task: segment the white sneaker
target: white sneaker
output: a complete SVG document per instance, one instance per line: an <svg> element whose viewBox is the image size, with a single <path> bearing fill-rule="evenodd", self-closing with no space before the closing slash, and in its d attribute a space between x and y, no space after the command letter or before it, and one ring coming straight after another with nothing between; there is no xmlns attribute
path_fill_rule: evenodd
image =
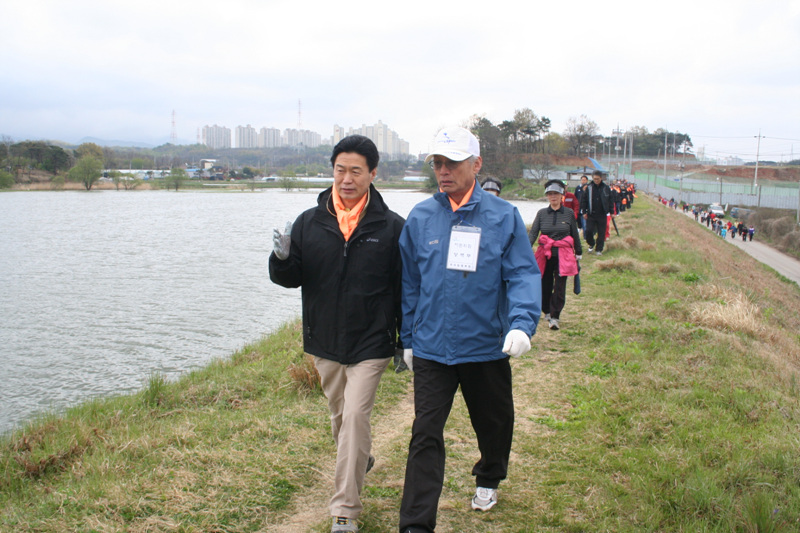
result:
<svg viewBox="0 0 800 533"><path fill-rule="evenodd" d="M477 487L476 492L473 498L471 504L473 510L488 511L497 503L497 489Z"/></svg>
<svg viewBox="0 0 800 533"><path fill-rule="evenodd" d="M551 318L549 322L549 326L551 330L559 330L559 319L557 319Z"/></svg>
<svg viewBox="0 0 800 533"><path fill-rule="evenodd" d="M545 320L550 321L551 317L550 313L546 313L545 316Z"/></svg>
<svg viewBox="0 0 800 533"><path fill-rule="evenodd" d="M589 247L588 250L589 253L593 252L594 248L595 247Z"/></svg>

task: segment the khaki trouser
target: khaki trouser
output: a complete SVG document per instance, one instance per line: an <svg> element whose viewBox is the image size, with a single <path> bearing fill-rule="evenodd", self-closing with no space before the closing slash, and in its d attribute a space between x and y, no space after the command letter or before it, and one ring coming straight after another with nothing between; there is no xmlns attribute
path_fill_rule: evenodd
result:
<svg viewBox="0 0 800 533"><path fill-rule="evenodd" d="M374 403L377 386L391 358L369 359L353 365L347 365L314 356L316 367L320 375L323 390L328 400L333 438L337 446L337 454L334 481L334 494L330 502L330 512L332 516L339 516L357 519L363 508L360 497L371 447L370 418Z"/></svg>

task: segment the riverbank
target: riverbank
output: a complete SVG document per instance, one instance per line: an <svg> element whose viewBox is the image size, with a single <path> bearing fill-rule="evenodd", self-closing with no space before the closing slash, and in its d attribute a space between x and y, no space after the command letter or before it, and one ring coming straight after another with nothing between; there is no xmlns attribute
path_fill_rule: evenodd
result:
<svg viewBox="0 0 800 533"><path fill-rule="evenodd" d="M487 514L469 511L477 449L463 401L457 400L447 428L448 463L439 519L441 532L537 531L796 531L800 523L800 460L796 452L800 421L800 337L800 289L685 217L642 196L617 221L621 237L613 236L603 257L585 256L580 297L569 293L560 332L539 327L530 353L513 362L517 419L509 477L501 486L499 504ZM144 392L86 403L59 417L39 421L0 441L0 531L329 531L328 509L334 451L325 401L319 390L298 391L288 368L303 365L299 327L292 323L275 334L172 384L155 375ZM412 417L410 374L389 372L382 379L374 416L376 466L366 479L361 532L375 533L395 530Z"/></svg>
<svg viewBox="0 0 800 533"><path fill-rule="evenodd" d="M179 188L179 190L210 190L255 191L265 189L285 189L282 184L275 182L268 182L240 180L236 181L200 181L187 179ZM7 191L86 191L85 187L82 183L72 182L66 182L56 185L49 182L17 183ZM396 179L395 181L379 181L375 184L378 189L393 190L420 190L425 184L418 182L404 182ZM140 181L134 188L126 189L130 191L167 190L163 180ZM92 191L127 191L120 185L119 187L111 181L99 181L92 185ZM291 187L294 190L321 188L326 188L330 186L330 182L298 182Z"/></svg>

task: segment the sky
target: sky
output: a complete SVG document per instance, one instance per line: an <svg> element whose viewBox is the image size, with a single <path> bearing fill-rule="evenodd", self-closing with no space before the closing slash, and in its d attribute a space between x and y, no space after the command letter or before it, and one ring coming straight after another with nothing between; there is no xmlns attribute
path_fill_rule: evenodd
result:
<svg viewBox="0 0 800 533"><path fill-rule="evenodd" d="M441 127L466 124L476 114L499 124L524 107L552 121L552 131L564 134L568 119L585 115L606 135L636 126L688 133L697 151L714 158L735 157L776 161L800 158L800 0L676 0L669 2L572 0L568 2L507 0L469 2L407 0L402 2L293 0L71 0L10 0L0 3L0 134L17 140L52 139L74 143L85 137L162 144L169 141L174 117L178 142L193 143L204 125L303 128L330 137L334 124L350 128L381 121L410 143L411 153L427 152L434 135Z"/></svg>

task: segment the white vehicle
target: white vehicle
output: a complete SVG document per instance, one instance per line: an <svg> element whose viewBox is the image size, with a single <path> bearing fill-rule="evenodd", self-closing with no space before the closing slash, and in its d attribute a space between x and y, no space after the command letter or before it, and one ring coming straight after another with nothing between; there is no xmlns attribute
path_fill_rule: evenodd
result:
<svg viewBox="0 0 800 533"><path fill-rule="evenodd" d="M721 205L717 204L713 204L708 207L708 212L714 214L716 218L720 218L725 216L725 212Z"/></svg>

